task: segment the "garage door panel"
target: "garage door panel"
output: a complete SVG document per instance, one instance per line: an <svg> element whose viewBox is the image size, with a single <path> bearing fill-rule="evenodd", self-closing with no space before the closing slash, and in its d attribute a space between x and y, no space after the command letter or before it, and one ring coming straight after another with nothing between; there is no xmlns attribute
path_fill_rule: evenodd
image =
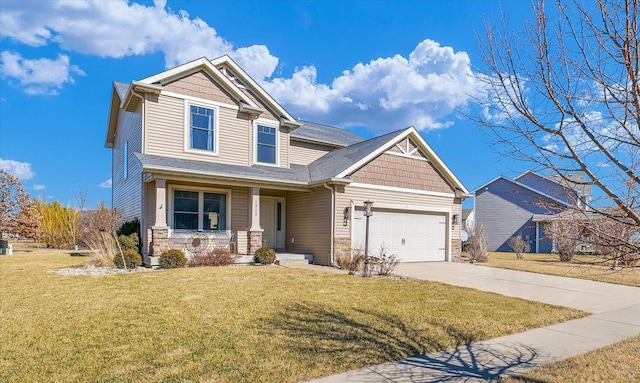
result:
<svg viewBox="0 0 640 383"><path fill-rule="evenodd" d="M389 254L396 254L404 262L433 261L446 261L446 217L441 215L399 211L375 211L370 220L369 245L369 253L376 256L382 243L389 248ZM354 216L353 225L353 248L359 247L364 248L365 228L365 216ZM356 215L362 215L362 211L356 211Z"/></svg>

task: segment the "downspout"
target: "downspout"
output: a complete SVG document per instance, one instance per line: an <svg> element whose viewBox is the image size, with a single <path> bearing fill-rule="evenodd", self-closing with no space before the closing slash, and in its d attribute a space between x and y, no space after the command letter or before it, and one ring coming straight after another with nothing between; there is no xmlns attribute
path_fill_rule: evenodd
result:
<svg viewBox="0 0 640 383"><path fill-rule="evenodd" d="M334 247L335 225L335 190L333 187L329 187L325 181L322 186L331 191L331 228L330 251L330 257L329 261L330 266L336 266L334 262Z"/></svg>

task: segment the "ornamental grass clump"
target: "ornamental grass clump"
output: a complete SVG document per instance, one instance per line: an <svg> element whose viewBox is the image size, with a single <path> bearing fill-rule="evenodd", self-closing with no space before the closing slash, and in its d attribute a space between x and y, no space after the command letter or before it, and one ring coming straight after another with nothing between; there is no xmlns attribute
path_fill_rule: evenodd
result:
<svg viewBox="0 0 640 383"><path fill-rule="evenodd" d="M172 249L162 253L159 258L158 264L160 268L164 269L183 268L187 263L187 259L182 251L176 249Z"/></svg>
<svg viewBox="0 0 640 383"><path fill-rule="evenodd" d="M276 259L276 253L273 249L265 247L262 247L257 250L256 251L254 257L254 262L262 264L267 265L274 263Z"/></svg>

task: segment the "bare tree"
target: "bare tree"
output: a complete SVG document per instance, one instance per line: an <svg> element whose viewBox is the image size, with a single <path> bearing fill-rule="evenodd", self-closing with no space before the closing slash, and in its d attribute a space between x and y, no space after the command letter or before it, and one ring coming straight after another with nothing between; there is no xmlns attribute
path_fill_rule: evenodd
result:
<svg viewBox="0 0 640 383"><path fill-rule="evenodd" d="M528 241L524 239L519 235L510 238L507 242L510 247L512 251L516 253L516 259L522 259L524 253L528 253L531 249L530 245Z"/></svg>
<svg viewBox="0 0 640 383"><path fill-rule="evenodd" d="M528 163L535 169L544 170L567 187L593 186L600 191L601 197L577 202L575 209L587 210L601 218L587 221L600 222L611 220L610 226L623 225L629 233L637 232L640 225L640 132L638 126L640 107L640 47L639 0L595 0L591 2L558 0L552 7L547 7L544 1L536 1L533 8L535 19L524 23L523 31L510 30L505 16L499 28L487 23L487 33L480 41L486 71L477 76L485 92L478 98L484 108L473 119L493 134L503 154ZM627 242L620 246L616 256L638 258L640 253L640 240L630 234ZM580 182L570 176L578 171L587 177ZM603 231L593 229L594 236Z"/></svg>
<svg viewBox="0 0 640 383"><path fill-rule="evenodd" d="M38 221L34 201L32 201L29 194L24 192L22 185L18 179L4 170L0 169L0 239L2 239L4 233L23 236L34 239Z"/></svg>

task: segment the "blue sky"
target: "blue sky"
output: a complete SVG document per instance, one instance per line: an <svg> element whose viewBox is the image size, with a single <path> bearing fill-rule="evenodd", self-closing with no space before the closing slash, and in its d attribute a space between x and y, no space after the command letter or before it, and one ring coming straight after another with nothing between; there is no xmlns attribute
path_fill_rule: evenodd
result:
<svg viewBox="0 0 640 383"><path fill-rule="evenodd" d="M27 192L48 202L57 200L66 205L74 205L74 193L86 192L89 208L101 201L111 204L111 151L104 147L111 83L115 80L125 82L141 79L176 65L204 56L211 59L228 53L295 117L350 129L367 138L412 125L419 129L426 140L470 191L501 174L512 177L526 170L526 166L503 158L482 131L457 113L475 109L470 97L476 91L472 76L482 65L476 37L484 32L484 20L499 20L502 9L516 29L532 13L529 1L155 1L12 1L0 0L0 166L20 178Z"/></svg>

